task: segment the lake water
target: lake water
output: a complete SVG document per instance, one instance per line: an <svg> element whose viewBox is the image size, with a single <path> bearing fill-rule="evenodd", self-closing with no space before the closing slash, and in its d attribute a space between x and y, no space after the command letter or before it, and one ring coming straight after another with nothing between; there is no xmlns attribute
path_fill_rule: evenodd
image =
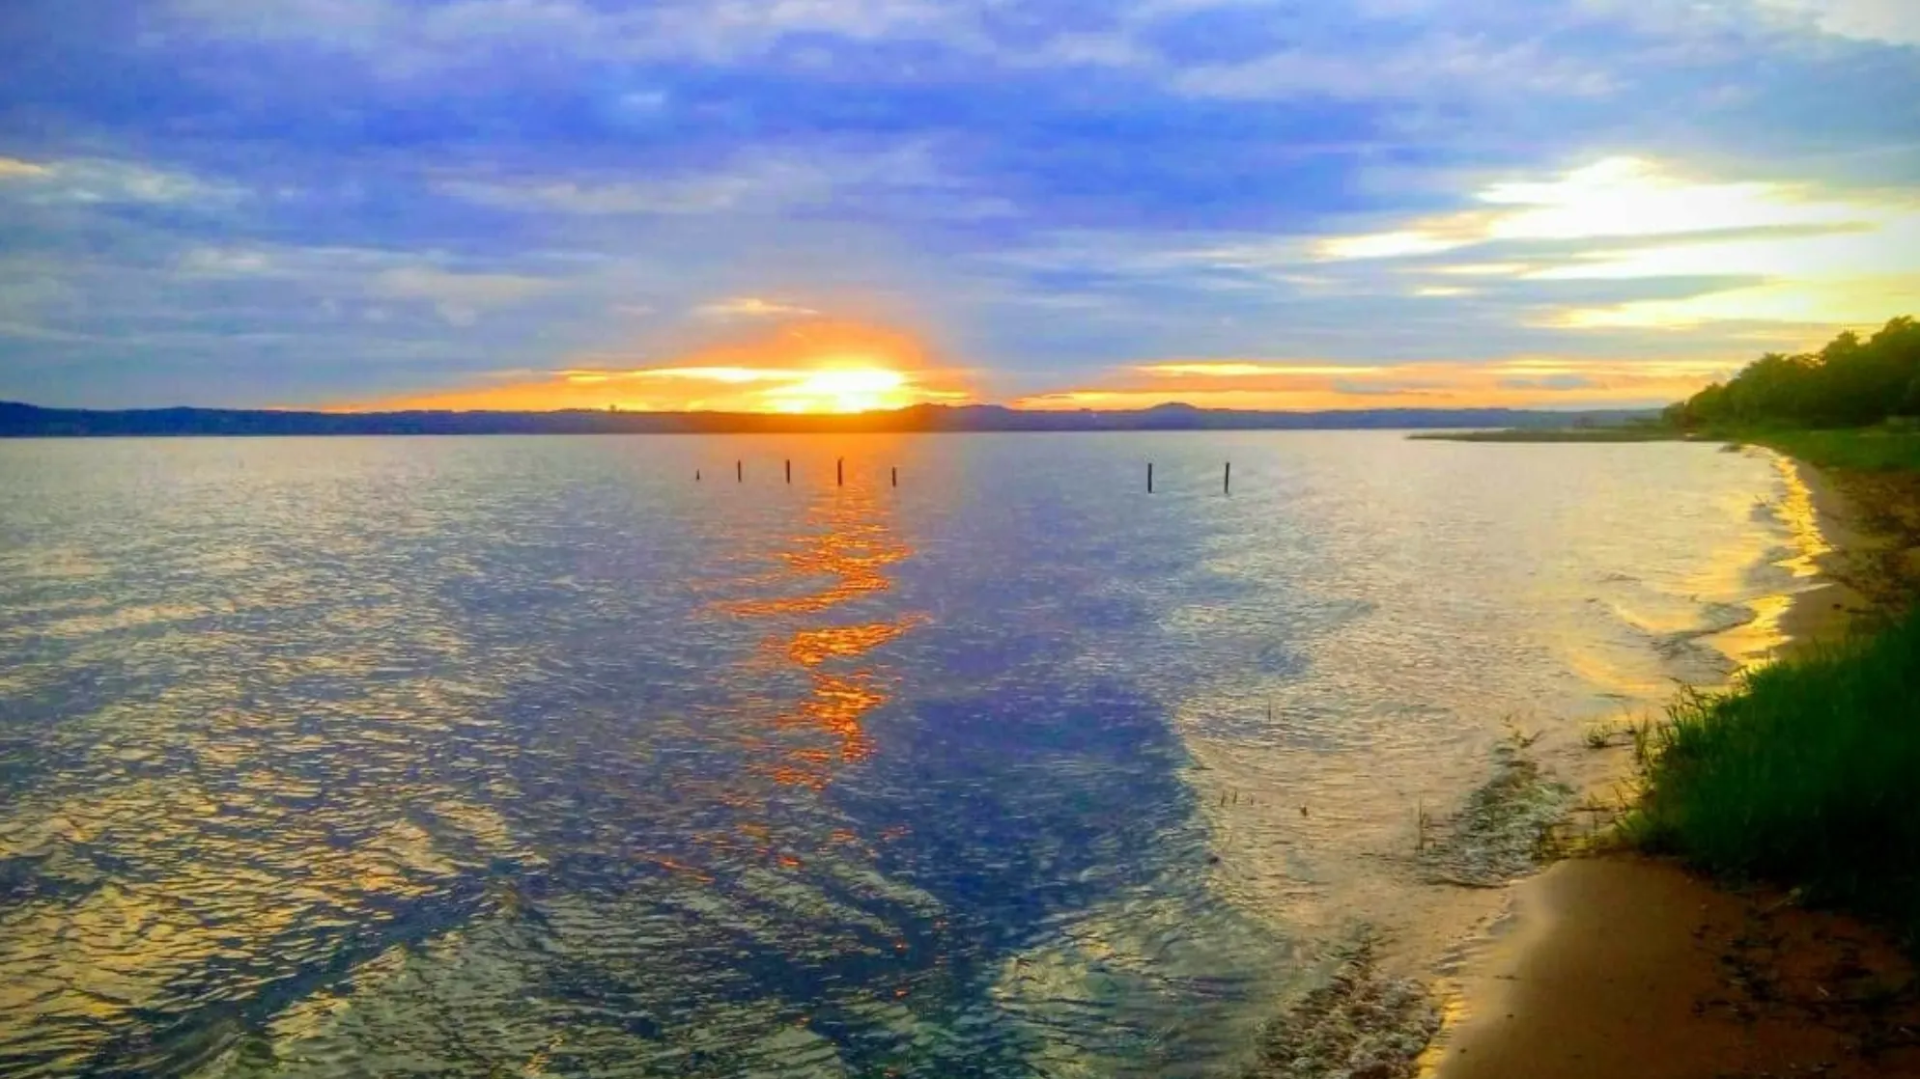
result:
<svg viewBox="0 0 1920 1079"><path fill-rule="evenodd" d="M1772 644L1780 593L1796 588L1795 478L1772 456L1681 444L1507 446L1406 441L1395 433L89 441L0 443L0 1074L137 1075L1141 1076L1231 1074L1260 1024L1313 978L1331 941L1370 923L1405 971L1429 971L1485 913L1480 894L1426 884L1412 855L1419 811L1447 812L1488 776L1492 749L1511 725L1539 733L1542 762L1579 782L1586 725L1664 700L1676 679L1710 683Z"/></svg>

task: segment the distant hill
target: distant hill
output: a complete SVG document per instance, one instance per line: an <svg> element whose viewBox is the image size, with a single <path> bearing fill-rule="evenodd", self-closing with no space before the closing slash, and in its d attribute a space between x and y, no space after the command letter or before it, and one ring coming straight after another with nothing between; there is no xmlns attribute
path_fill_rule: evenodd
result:
<svg viewBox="0 0 1920 1079"><path fill-rule="evenodd" d="M546 412L470 412L424 411L351 413L183 408L124 410L49 409L22 403L0 402L0 437L416 435L947 432L1347 429L1522 428L1616 425L1655 418L1653 410L1610 410L1571 412L1494 409L1398 409L1304 412L1209 410L1175 403L1137 411L1022 411L995 405L919 405L894 411L828 415L698 412L620 412L577 410Z"/></svg>

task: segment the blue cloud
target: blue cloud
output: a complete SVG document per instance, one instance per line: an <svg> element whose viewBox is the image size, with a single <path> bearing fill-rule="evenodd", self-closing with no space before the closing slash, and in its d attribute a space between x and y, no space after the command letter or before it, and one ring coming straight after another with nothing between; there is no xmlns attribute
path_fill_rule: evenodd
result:
<svg viewBox="0 0 1920 1079"><path fill-rule="evenodd" d="M1314 255L1316 242L1487 209L1473 196L1492 182L1551 179L1592 160L1628 154L1670 163L1678 172L1888 198L1914 196L1920 85L1914 39L1860 0L1845 19L1791 0L1744 0L1702 9L1511 0L1472 5L1043 0L1017 5L864 0L745 7L692 0L178 0L132 5L103 0L14 0L0 58L0 395L66 403L327 401L447 385L505 368L553 370L594 349L668 353L711 331L690 313L722 296L757 295L909 325L1010 393L1077 383L1115 365L1167 356L1286 355L1357 361L1752 352L1755 323L1729 318L1683 331L1561 325L1556 311L1682 300L1766 283L1742 268L1625 280L1425 279L1453 253L1334 265ZM1601 253L1590 241L1485 242L1473 258L1561 263Z"/></svg>

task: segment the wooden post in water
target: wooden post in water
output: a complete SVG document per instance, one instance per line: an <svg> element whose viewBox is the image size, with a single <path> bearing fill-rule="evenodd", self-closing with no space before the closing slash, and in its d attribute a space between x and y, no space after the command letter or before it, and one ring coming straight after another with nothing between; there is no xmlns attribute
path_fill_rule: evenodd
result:
<svg viewBox="0 0 1920 1079"><path fill-rule="evenodd" d="M1148 462L1147 467L1147 493L1153 493L1153 483L1154 467L1152 462Z"/></svg>
<svg viewBox="0 0 1920 1079"><path fill-rule="evenodd" d="M791 465L791 460L787 459L785 462L785 483L789 485L791 484L791 476L792 472Z"/></svg>
<svg viewBox="0 0 1920 1079"><path fill-rule="evenodd" d="M736 483L743 482L743 462L737 459L736 464Z"/></svg>
<svg viewBox="0 0 1920 1079"><path fill-rule="evenodd" d="M836 461L836 487L844 486L844 459L839 457Z"/></svg>
<svg viewBox="0 0 1920 1079"><path fill-rule="evenodd" d="M700 482L702 478L701 471L697 469L696 472L696 482Z"/></svg>
<svg viewBox="0 0 1920 1079"><path fill-rule="evenodd" d="M1226 461L1223 476L1223 495L1230 495L1231 479L1231 463Z"/></svg>
<svg viewBox="0 0 1920 1079"><path fill-rule="evenodd" d="M896 465L890 469L891 486L897 489L898 483L898 470Z"/></svg>

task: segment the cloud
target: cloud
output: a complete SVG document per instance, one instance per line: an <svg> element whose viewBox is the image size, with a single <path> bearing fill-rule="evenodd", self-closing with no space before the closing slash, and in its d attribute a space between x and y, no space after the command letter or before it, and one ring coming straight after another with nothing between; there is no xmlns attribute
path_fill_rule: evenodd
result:
<svg viewBox="0 0 1920 1079"><path fill-rule="evenodd" d="M1614 73L1580 58L1550 55L1531 39L1496 45L1482 36L1438 33L1362 57L1317 47L1287 50L1242 63L1198 67L1173 76L1174 87L1192 95L1233 99L1268 100L1318 96L1340 100L1416 99L1442 95L1538 94L1583 97L1608 94L1617 85Z"/></svg>
<svg viewBox="0 0 1920 1079"><path fill-rule="evenodd" d="M0 336L31 340L58 342L88 342L98 340L89 335L61 330L29 323L0 319Z"/></svg>
<svg viewBox="0 0 1920 1079"><path fill-rule="evenodd" d="M702 318L715 319L741 319L790 318L817 315L817 311L806 307L749 296L742 296L702 304L694 309L694 314Z"/></svg>
<svg viewBox="0 0 1920 1079"><path fill-rule="evenodd" d="M1207 361L1165 363L1142 365L1137 368L1139 372L1150 375L1171 377L1190 376L1237 379L1271 376L1335 376L1350 377L1378 374L1387 369L1382 367L1347 364L1322 364L1281 362Z"/></svg>
<svg viewBox="0 0 1920 1079"><path fill-rule="evenodd" d="M1501 387L1507 389L1575 390L1592 388L1597 385L1595 381L1587 376L1575 374L1561 374L1538 377L1517 377L1503 378L1498 382Z"/></svg>
<svg viewBox="0 0 1920 1079"><path fill-rule="evenodd" d="M1620 156L1577 169L1556 180L1496 183L1477 195L1483 204L1513 208L1492 213L1485 234L1493 240L1572 240L1611 237L1664 236L1772 228L1850 227L1859 223L1866 207L1840 199L1822 199L1792 185L1770 182L1697 180L1675 175L1652 161Z"/></svg>
<svg viewBox="0 0 1920 1079"><path fill-rule="evenodd" d="M1815 195L1793 185L1772 182L1692 180L1674 174L1653 161L1620 156L1578 168L1552 180L1500 181L1487 186L1472 196L1484 208L1422 218L1385 232L1325 238L1315 246L1316 256L1331 260L1408 257L1435 254L1502 241L1623 240L1774 229L1799 229L1812 232L1860 229L1886 212L1868 203Z"/></svg>
<svg viewBox="0 0 1920 1079"><path fill-rule="evenodd" d="M454 269L375 249L316 249L202 246L185 251L175 262L181 273L195 277L283 281L326 292L320 301L321 310L330 315L339 314L339 294L358 292L384 300L425 301L446 321L458 325L472 325L482 312L517 305L551 293L560 282L532 275ZM375 306L361 311L363 318L383 322L389 313Z"/></svg>
<svg viewBox="0 0 1920 1079"><path fill-rule="evenodd" d="M49 175L51 170L45 166L17 159L0 156L0 180L23 178L37 178Z"/></svg>
<svg viewBox="0 0 1920 1079"><path fill-rule="evenodd" d="M1476 242L1457 220L1433 223L1418 229L1407 229L1365 235L1330 237L1315 243L1316 256L1328 260L1383 259L1441 253Z"/></svg>
<svg viewBox="0 0 1920 1079"><path fill-rule="evenodd" d="M275 267L269 256L263 251L225 248L197 247L185 253L179 260L180 269L185 273L213 276L249 276L274 272Z"/></svg>
<svg viewBox="0 0 1920 1079"><path fill-rule="evenodd" d="M944 217L975 218L1005 212L1002 205L970 195L961 182L942 171L929 144L917 141L889 147L866 145L825 146L781 152L757 151L655 171L645 178L615 177L595 172L564 178L473 175L444 177L436 181L435 190L458 200L524 214L554 213L582 217L738 215L769 216L805 208L843 208L856 213L873 206L925 196L927 202L911 204Z"/></svg>
<svg viewBox="0 0 1920 1079"><path fill-rule="evenodd" d="M1714 323L1776 322L1817 327L1872 327L1885 321L1889 312L1920 311L1920 273L1890 275L1852 275L1773 282L1677 300L1644 300L1603 307L1574 308L1555 314L1556 324L1576 329L1653 328L1671 331L1691 329Z"/></svg>
<svg viewBox="0 0 1920 1079"><path fill-rule="evenodd" d="M233 184L209 180L186 171L121 160L78 158L35 163L13 158L0 158L0 182L12 181L19 185L16 189L27 201L41 203L115 204L140 203L153 204L231 202L246 196L245 188Z"/></svg>
<svg viewBox="0 0 1920 1079"><path fill-rule="evenodd" d="M964 16L951 7L920 0L784 0L772 4L747 0L660 0L623 7L572 0L463 0L419 6L395 0L177 0L168 11L175 26L196 35L221 40L317 48L357 57L385 78L416 78L526 50L567 57L575 62L663 60L721 62L764 54L789 36L819 34L869 42L895 35L935 40L964 31Z"/></svg>
<svg viewBox="0 0 1920 1079"><path fill-rule="evenodd" d="M1572 328L1631 327L1694 327L1717 321L1776 321L1805 324L1866 324L1920 302L1920 199L1910 193L1831 194L1784 182L1690 178L1646 159L1609 158L1546 180L1501 180L1474 194L1478 208L1411 220L1381 232L1323 238L1312 250L1322 261L1410 260L1413 271L1529 282L1709 280L1735 273L1761 283L1697 289L1697 295L1629 300L1612 306L1562 309L1546 317L1546 324ZM1472 248L1524 254L1526 262L1472 261L1448 265L1417 261ZM1415 288L1416 297L1460 297L1474 294L1455 285L1428 285Z"/></svg>
<svg viewBox="0 0 1920 1079"><path fill-rule="evenodd" d="M1147 392L1233 380L1132 370L1168 357L1300 357L1365 366L1455 357L1551 355L1614 360L1799 348L1874 305L1910 306L1907 211L1920 192L1920 83L1898 1L1372 0L1323 5L1237 0L1036 0L1022 4L885 0L167 0L138 5L11 0L6 21L35 46L12 57L9 134L0 163L0 295L44 280L59 297L0 308L0 318L67 338L10 336L0 395L140 403L154 394L225 403L360 399L467 383L500 368L642 367L703 350L716 335L806 319L798 305L915 326L1006 397L1060 387ZM605 383L631 392L720 386L658 377ZM719 310L726 297L760 298L766 309ZM1422 388L1409 376L1348 386Z"/></svg>
<svg viewBox="0 0 1920 1079"><path fill-rule="evenodd" d="M1424 265L1416 268L1420 272L1450 276L1487 277L1521 277L1536 268L1532 264L1511 262L1489 262L1442 265Z"/></svg>
<svg viewBox="0 0 1920 1079"><path fill-rule="evenodd" d="M741 204L775 177L733 176L638 182L583 183L576 181L523 181L447 180L438 186L445 194L482 205L529 213L551 211L573 215L690 214L715 213Z"/></svg>
<svg viewBox="0 0 1920 1079"><path fill-rule="evenodd" d="M486 310L521 303L556 287L556 283L542 278L508 274L450 272L431 267L405 267L384 271L373 280L373 292L396 298L429 301L445 320L456 325L470 325Z"/></svg>
<svg viewBox="0 0 1920 1079"><path fill-rule="evenodd" d="M1178 401L1202 407L1256 409L1347 409L1401 407L1641 407L1675 400L1733 372L1740 364L1717 358L1648 361L1629 359L1594 360L1576 357L1520 357L1501 360L1359 364L1277 360L1196 360L1163 362L1114 371L1091 385L1033 395L1016 402L1023 408L1131 409Z"/></svg>
<svg viewBox="0 0 1920 1079"><path fill-rule="evenodd" d="M1839 36L1907 45L1920 45L1920 10L1907 0L1761 0L1766 6L1808 20L1822 31Z"/></svg>
<svg viewBox="0 0 1920 1079"><path fill-rule="evenodd" d="M1466 326L1522 346L1514 325L1557 331L1684 328L1771 320L1794 326L1853 325L1873 303L1901 311L1920 300L1900 279L1920 269L1920 197L1898 191L1836 191L1807 184L1698 175L1666 163L1622 155L1549 175L1488 175L1462 196L1465 207L1382 221L1380 229L1313 236L1217 236L1181 246L1175 236L1160 248L1101 236L1069 235L1058 244L1001 257L1049 278L1055 291L1069 273L1097 282L1116 297L1152 289L1160 303L1178 305L1204 294L1214 309L1260 305L1295 338L1305 329L1299 317L1335 319L1343 304L1375 329L1372 354L1380 357L1396 332L1411 331L1430 349L1433 334L1454 335ZM1445 313L1451 325L1429 323L1410 304ZM1850 282L1853 296L1832 284Z"/></svg>
<svg viewBox="0 0 1920 1079"><path fill-rule="evenodd" d="M400 408L537 410L616 407L630 411L689 410L768 412L847 412L898 408L925 402L963 402L972 396L963 373L935 365L920 341L897 330L846 320L816 319L689 351L666 363L635 364L630 356L582 355L581 364L542 377L360 403L354 407L370 409Z"/></svg>

